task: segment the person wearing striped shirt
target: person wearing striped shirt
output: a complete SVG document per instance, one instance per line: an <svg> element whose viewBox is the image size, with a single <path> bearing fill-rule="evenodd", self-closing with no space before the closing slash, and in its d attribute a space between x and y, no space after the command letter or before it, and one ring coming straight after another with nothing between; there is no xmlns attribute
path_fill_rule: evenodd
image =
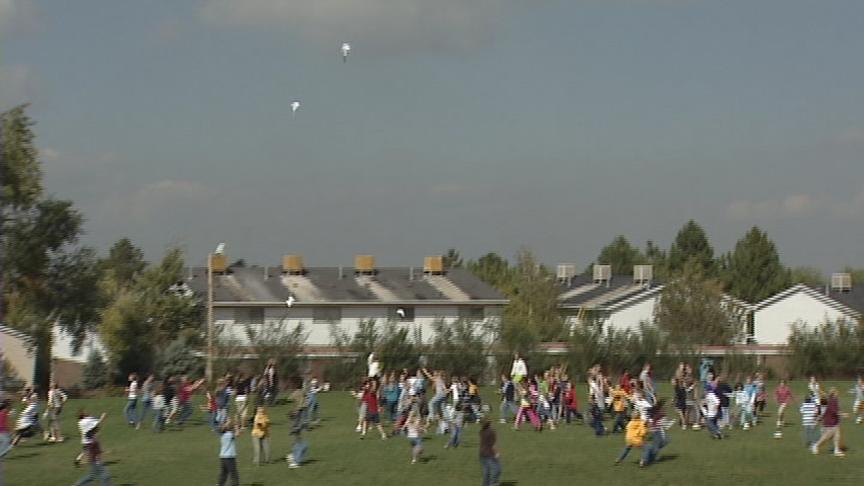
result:
<svg viewBox="0 0 864 486"><path fill-rule="evenodd" d="M819 436L817 429L818 414L818 407L811 396L807 396L800 407L801 421L804 430L805 446L810 447L818 440Z"/></svg>

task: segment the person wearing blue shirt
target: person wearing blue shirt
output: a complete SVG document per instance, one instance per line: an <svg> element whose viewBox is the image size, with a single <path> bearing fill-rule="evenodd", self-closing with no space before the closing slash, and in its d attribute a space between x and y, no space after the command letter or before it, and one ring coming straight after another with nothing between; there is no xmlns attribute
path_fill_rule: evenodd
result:
<svg viewBox="0 0 864 486"><path fill-rule="evenodd" d="M236 460L237 455L236 450L236 437L240 432L240 428L234 424L233 420L229 418L219 430L220 440L220 450L219 454L220 460L220 473L218 481L219 486L224 486L230 477L232 486L239 486L239 475Z"/></svg>

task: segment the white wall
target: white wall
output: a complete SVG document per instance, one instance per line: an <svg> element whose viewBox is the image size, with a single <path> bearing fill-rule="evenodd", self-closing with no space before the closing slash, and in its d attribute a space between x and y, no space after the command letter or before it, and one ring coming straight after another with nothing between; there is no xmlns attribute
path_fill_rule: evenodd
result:
<svg viewBox="0 0 864 486"><path fill-rule="evenodd" d="M268 324L284 323L288 331L301 324L308 336L305 344L313 346L327 346L332 344L331 327L330 323L315 323L313 317L314 312L312 307L278 308L265 308L264 320ZM434 323L441 318L451 322L457 320L459 316L458 306L414 306L414 321L401 323L398 325L408 327L413 338L418 332L425 343L434 338ZM373 318L382 326L388 319L388 306L347 306L342 308L342 317L338 327L345 332L349 338L355 334L361 322ZM221 338L233 338L242 343L246 341L245 326L240 324L234 325L234 308L215 308L214 313L214 325L222 330ZM498 319L501 314L501 308L491 306L484 309L487 319Z"/></svg>
<svg viewBox="0 0 864 486"><path fill-rule="evenodd" d="M817 326L827 321L845 317L843 313L828 306L803 292L796 292L777 302L758 310L754 314L755 339L758 344L786 344L791 333L792 325L800 321L810 326Z"/></svg>
<svg viewBox="0 0 864 486"><path fill-rule="evenodd" d="M63 331L59 326L54 326L52 338L52 358L65 360L85 364L91 351L95 349L102 355L103 359L107 359L105 348L98 334L88 332L78 352L75 352L72 345L72 336Z"/></svg>
<svg viewBox="0 0 864 486"><path fill-rule="evenodd" d="M659 298L651 297L611 313L604 325L604 329L613 328L619 330L638 330L640 323L645 322L653 323L654 319L654 310Z"/></svg>

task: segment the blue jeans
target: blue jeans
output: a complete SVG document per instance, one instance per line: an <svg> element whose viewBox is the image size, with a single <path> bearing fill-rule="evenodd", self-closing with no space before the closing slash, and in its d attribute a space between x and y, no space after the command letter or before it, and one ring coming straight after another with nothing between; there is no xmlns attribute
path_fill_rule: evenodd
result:
<svg viewBox="0 0 864 486"><path fill-rule="evenodd" d="M0 433L0 458L4 457L8 452L11 448L11 439L9 433Z"/></svg>
<svg viewBox="0 0 864 486"><path fill-rule="evenodd" d="M603 421L603 411L597 404L593 404L591 409L592 421L592 427L594 430L596 436L603 436L605 433L605 427Z"/></svg>
<svg viewBox="0 0 864 486"><path fill-rule="evenodd" d="M518 407L516 402L512 401L502 400L500 407L500 411L501 419L505 421L505 422L509 421L509 417L511 416L515 417L518 411Z"/></svg>
<svg viewBox="0 0 864 486"><path fill-rule="evenodd" d="M644 465L649 465L655 461L661 449L665 447L668 443L665 432L661 431L656 431L652 433L652 439L651 443L644 446L642 461Z"/></svg>
<svg viewBox="0 0 864 486"><path fill-rule="evenodd" d="M494 457L482 457L481 455L480 460L483 472L483 486L490 486L499 484L499 480L501 472L501 467L498 458Z"/></svg>
<svg viewBox="0 0 864 486"><path fill-rule="evenodd" d="M164 410L160 409L161 410L154 410L153 427L153 432L161 432L164 430L165 422Z"/></svg>
<svg viewBox="0 0 864 486"><path fill-rule="evenodd" d="M292 462L297 465L302 465L305 459L306 454L308 449L308 444L303 440L298 438L295 442L292 448Z"/></svg>
<svg viewBox="0 0 864 486"><path fill-rule="evenodd" d="M128 423L131 424L137 424L137 414L136 412L138 400L129 398L127 401L126 407L124 409L124 414Z"/></svg>
<svg viewBox="0 0 864 486"><path fill-rule="evenodd" d="M178 425L181 425L191 417L193 413L193 409L190 401L180 403L180 409L179 416L177 422Z"/></svg>
<svg viewBox="0 0 864 486"><path fill-rule="evenodd" d="M804 428L805 446L809 447L816 443L820 439L820 434L818 430L816 425L805 425Z"/></svg>
<svg viewBox="0 0 864 486"><path fill-rule="evenodd" d="M619 462L624 460L628 455L633 447L628 445L624 449L619 456L616 462Z"/></svg>
<svg viewBox="0 0 864 486"><path fill-rule="evenodd" d="M152 400L148 397L142 398L140 413L137 421L139 424L144 422L146 415L152 404Z"/></svg>
<svg viewBox="0 0 864 486"><path fill-rule="evenodd" d="M111 483L110 476L101 461L92 462L90 466L90 470L88 474L77 482L76 486L87 484L100 478L102 486L109 486Z"/></svg>
<svg viewBox="0 0 864 486"><path fill-rule="evenodd" d="M453 447L457 447L460 445L462 432L462 426L455 426L455 425L451 427L450 433L451 431L451 436L447 446Z"/></svg>
<svg viewBox="0 0 864 486"><path fill-rule="evenodd" d="M435 395L428 403L428 417L430 418L437 413L436 411L440 413L441 404L445 399L447 395Z"/></svg>
<svg viewBox="0 0 864 486"><path fill-rule="evenodd" d="M706 424L708 428L710 433L714 436L719 436L721 435L718 424L718 420L716 416L714 417L706 417Z"/></svg>

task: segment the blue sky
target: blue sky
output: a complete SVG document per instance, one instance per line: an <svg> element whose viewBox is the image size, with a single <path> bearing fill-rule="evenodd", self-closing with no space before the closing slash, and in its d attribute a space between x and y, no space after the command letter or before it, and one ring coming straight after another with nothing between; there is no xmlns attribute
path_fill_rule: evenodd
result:
<svg viewBox="0 0 864 486"><path fill-rule="evenodd" d="M264 264L278 261L282 253L301 253L310 264L349 264L355 253L373 253L382 264L411 264L454 245L469 257L493 250L508 256L527 245L546 262L571 261L585 265L618 233L640 244L651 238L665 246L689 217L702 223L718 250L728 250L750 225L759 224L777 241L786 264L817 266L828 272L847 264L864 266L864 64L864 3L857 1L572 0L568 1L465 0L244 0L151 1L147 2L0 0L0 108L31 101L50 192L75 201L88 218L86 242L103 248L128 235L154 258L169 244L183 244L194 263L219 241L227 241L230 256ZM339 46L346 39L354 48L348 63L340 61ZM300 99L302 107L292 118L288 103Z"/></svg>

